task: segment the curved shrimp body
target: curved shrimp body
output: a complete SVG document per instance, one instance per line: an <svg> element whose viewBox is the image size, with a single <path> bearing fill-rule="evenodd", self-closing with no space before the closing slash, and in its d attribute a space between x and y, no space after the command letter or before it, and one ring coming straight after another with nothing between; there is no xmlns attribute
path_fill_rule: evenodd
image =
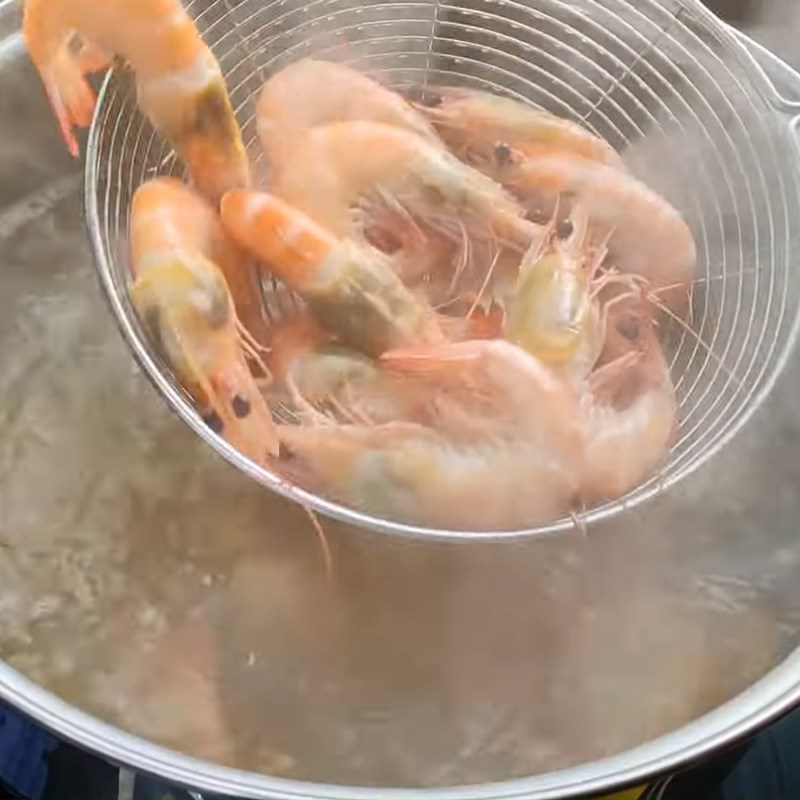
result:
<svg viewBox="0 0 800 800"><path fill-rule="evenodd" d="M619 155L606 141L579 125L522 102L478 90L466 89L445 89L435 95L435 102L422 107L422 111L428 116L443 139L456 153L466 156L479 154L484 157L501 158L511 147L529 156L545 152L559 152L578 155L621 170L626 169Z"/></svg>
<svg viewBox="0 0 800 800"><path fill-rule="evenodd" d="M221 269L233 298L238 318L250 334L260 343L266 342L267 327L260 298L257 270L244 253L226 234L216 211L201 197L178 180L171 178L156 178L140 186L133 197L131 223L131 237L134 267L146 263L150 259L160 259L165 252L189 249L202 254Z"/></svg>
<svg viewBox="0 0 800 800"><path fill-rule="evenodd" d="M219 65L179 0L105 0L99 3L88 0L25 0L24 35L33 60L41 76L71 155L77 156L79 149L73 128L90 126L96 98L84 75L106 68L110 55L121 55L136 73L139 104L145 114L187 164L201 193L215 201L229 188L249 185L249 169L245 149ZM73 40L76 33L83 44L76 51Z"/></svg>
<svg viewBox="0 0 800 800"><path fill-rule="evenodd" d="M272 332L269 363L277 389L282 390L283 398L273 394L281 404L290 405L301 420L318 421L322 418L361 423L386 422L413 418L416 403L408 387L379 367L378 363L355 351L337 345L308 312L303 312L275 326Z"/></svg>
<svg viewBox="0 0 800 800"><path fill-rule="evenodd" d="M408 290L395 274L388 260L372 248L337 238L306 215L271 194L236 189L225 196L222 203L223 224L235 240L269 268L287 284L305 297L316 317L345 344L376 356L386 350L406 344L441 340L431 309Z"/></svg>
<svg viewBox="0 0 800 800"><path fill-rule="evenodd" d="M489 169L490 173L520 196L551 207L562 197L570 197L585 210L591 223L594 237L598 241L607 240L609 257L620 271L642 276L649 281L651 291L663 294L663 301L672 308L684 306L694 277L697 259L696 244L691 231L683 218L666 200L630 175L593 161L575 156L546 154L536 157L520 157Z"/></svg>
<svg viewBox="0 0 800 800"><path fill-rule="evenodd" d="M293 157L298 141L309 129L325 123L352 120L369 120L388 124L411 131L432 142L437 142L436 136L426 119L399 95L347 65L309 59L302 59L282 69L266 81L259 95L256 116L258 134L263 148L273 167L281 168Z"/></svg>
<svg viewBox="0 0 800 800"><path fill-rule="evenodd" d="M573 214L573 232L565 243L555 239L555 221L551 226L552 233L548 244L528 253L522 263L516 289L507 302L506 337L556 370L581 378L588 374L599 356L602 345L602 325L599 304L592 296L591 288L600 264L606 256L605 248L590 249L587 240L588 221L584 213L577 207Z"/></svg>
<svg viewBox="0 0 800 800"><path fill-rule="evenodd" d="M131 224L133 269L135 280L132 290L133 302L153 343L173 370L177 378L198 403L210 427L225 437L231 445L254 461L265 464L268 456L277 454L278 443L270 414L246 363L233 302L223 272L201 251L209 229L203 225L195 229L194 225L202 215L188 211L186 216L176 212L171 216L158 214L152 198L164 188L161 181L142 186L135 199Z"/></svg>
<svg viewBox="0 0 800 800"><path fill-rule="evenodd" d="M649 313L637 313L627 324L631 336L628 353L600 369L593 375L583 401L587 435L585 470L582 493L588 503L621 497L652 476L666 457L677 429L677 403L669 369L655 335Z"/></svg>
<svg viewBox="0 0 800 800"><path fill-rule="evenodd" d="M455 445L430 429L415 425L394 424L373 426L285 427L280 432L286 446L309 464L316 482L339 501L385 518L446 529L475 530L500 530L531 526L556 519L569 511L574 487L559 465L551 463L536 447L525 442L493 441L489 439L470 445Z"/></svg>
<svg viewBox="0 0 800 800"><path fill-rule="evenodd" d="M437 400L442 409L436 426L450 437L473 439L509 437L513 441L522 441L539 448L553 460L574 468L580 460L583 447L583 430L577 398L572 389L536 358L508 341L492 339L403 348L385 353L380 359L384 367L405 377L423 381L438 395Z"/></svg>
<svg viewBox="0 0 800 800"><path fill-rule="evenodd" d="M526 249L540 232L539 227L523 219L520 207L498 184L460 161L448 152L413 132L377 122L350 121L326 124L310 130L296 146L293 159L281 172L276 183L276 193L302 210L330 230L341 236L361 235L359 221L354 222L353 208L359 208L369 214L370 205L389 205L415 217L433 221L456 221L473 233L502 239Z"/></svg>
<svg viewBox="0 0 800 800"><path fill-rule="evenodd" d="M424 383L434 395L438 414L430 419L430 426L402 424L370 426L346 425L297 428L280 432L284 443L307 462L316 481L339 500L376 514L444 528L497 529L537 524L567 514L581 483L583 442L582 423L576 398L535 359L505 341L461 343L409 349L385 354L381 360L386 368Z"/></svg>

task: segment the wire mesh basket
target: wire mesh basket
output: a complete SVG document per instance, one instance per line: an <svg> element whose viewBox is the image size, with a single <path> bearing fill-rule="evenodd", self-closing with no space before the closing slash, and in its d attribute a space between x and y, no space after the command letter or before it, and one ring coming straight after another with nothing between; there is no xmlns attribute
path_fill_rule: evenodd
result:
<svg viewBox="0 0 800 800"><path fill-rule="evenodd" d="M792 105L781 98L728 28L695 0L462 0L453 3L406 0L192 0L187 6L223 67L258 180L266 180L267 170L255 132L254 101L263 79L294 60L309 56L352 64L401 90L453 85L486 89L526 101L588 126L620 151L631 170L683 213L695 235L700 255L688 326L668 326L661 332L680 403L681 433L660 473L626 497L585 512L586 524L609 517L667 489L716 454L754 412L771 388L791 350L797 332L800 276L791 259L800 239L797 142ZM130 76L117 67L105 80L90 137L86 173L87 218L100 276L120 327L143 368L179 415L205 440L245 472L275 490L343 520L382 531L424 536L511 536L551 533L574 526L572 518L529 531L444 531L373 517L294 487L278 475L251 463L205 426L189 400L149 346L129 299L128 219L134 190L156 174L182 174L168 147L139 112ZM273 320L287 311L267 286L265 305Z"/></svg>

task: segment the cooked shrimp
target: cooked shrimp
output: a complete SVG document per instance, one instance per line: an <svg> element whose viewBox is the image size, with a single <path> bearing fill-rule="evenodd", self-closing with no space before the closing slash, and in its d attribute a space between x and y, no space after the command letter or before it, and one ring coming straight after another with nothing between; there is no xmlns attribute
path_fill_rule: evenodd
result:
<svg viewBox="0 0 800 800"><path fill-rule="evenodd" d="M502 164L484 165L488 172L522 198L550 211L560 198L567 198L582 206L591 221L595 241L608 240L609 257L620 271L642 276L649 281L651 291L661 294L665 303L674 310L685 305L695 272L697 257L696 245L691 230L679 213L666 200L629 174L578 156L545 154L534 157L516 155Z"/></svg>
<svg viewBox="0 0 800 800"><path fill-rule="evenodd" d="M256 119L259 138L272 167L280 168L294 156L298 141L310 129L324 123L351 120L366 120L385 123L414 132L433 143L438 139L426 119L398 94L346 65L310 59L303 59L289 65L270 77L263 86L258 99Z"/></svg>
<svg viewBox="0 0 800 800"><path fill-rule="evenodd" d="M281 428L281 437L288 448L307 462L317 487L328 492L338 501L384 518L445 529L472 530L501 530L532 526L556 520L569 512L575 485L563 467L550 461L536 447L525 442L494 441L490 439L475 445L454 445L444 437L423 426L394 423L376 426L345 425L322 427L285 426Z"/></svg>
<svg viewBox="0 0 800 800"><path fill-rule="evenodd" d="M449 389L459 382L464 388L465 411L476 413L475 424L466 436L462 419L443 420L438 431L421 425L398 424L375 426L349 425L283 428L280 435L290 449L307 461L318 482L338 500L387 518L446 528L494 530L535 525L556 519L569 511L581 478L581 445L580 416L575 398L538 362L514 346L503 342L475 342L389 354L383 359L395 369L428 376L433 382L439 373ZM467 388L472 378L487 394L478 405L510 410L505 416L484 415L480 421Z"/></svg>
<svg viewBox="0 0 800 800"><path fill-rule="evenodd" d="M559 452L565 461L576 458L582 447L582 425L576 397L572 389L536 358L515 345L504 340L494 339L402 348L382 354L381 361L384 367L406 377L424 381L439 394L437 400L442 406L438 427L452 438L508 437L524 440L551 454Z"/></svg>
<svg viewBox="0 0 800 800"><path fill-rule="evenodd" d="M202 254L221 269L233 297L238 319L257 342L264 344L267 333L267 325L261 303L257 269L225 233L218 215L211 206L187 186L174 178L156 178L142 185L134 196L131 223L135 265L149 258L160 258L163 252L188 249Z"/></svg>
<svg viewBox="0 0 800 800"><path fill-rule="evenodd" d="M187 164L197 186L204 195L216 201L227 189L249 185L249 169L245 149L219 65L179 0L25 0L23 32L33 60L39 72L70 153L77 157L79 149L73 128L90 126L96 98L84 75L106 68L110 56L119 55L127 61L136 74L139 106ZM75 49L74 37L80 37L81 47Z"/></svg>
<svg viewBox="0 0 800 800"><path fill-rule="evenodd" d="M257 463L266 463L268 456L278 454L278 442L270 414L245 361L245 351L257 356L242 336L231 296L222 272L202 251L194 234L204 237L208 229L194 230L191 214L186 219L179 213L165 216L154 212L153 196L163 188L163 183L144 185L134 198L131 226L134 281L132 292L133 302L150 337L181 383L197 402L209 427L222 435L232 446Z"/></svg>
<svg viewBox="0 0 800 800"><path fill-rule="evenodd" d="M587 433L587 441L582 496L587 503L621 497L651 476L666 458L677 428L677 403L669 369L654 331L651 315L646 302L640 302L637 312L627 309L628 320L624 323L620 318L613 327L624 332L623 339L629 343L628 352L600 369L590 378L583 402Z"/></svg>
<svg viewBox="0 0 800 800"><path fill-rule="evenodd" d="M582 379L593 369L603 347L603 324L599 300L594 296L593 287L598 281L597 272L606 255L605 247L590 248L588 244L588 218L579 206L572 213L573 232L565 242L555 239L556 223L554 218L545 244L528 253L522 263L517 288L507 301L506 337L560 372L573 378Z"/></svg>
<svg viewBox="0 0 800 800"><path fill-rule="evenodd" d="M371 247L337 237L297 209L270 194L246 190L233 190L222 199L222 222L235 241L248 250L287 284L305 297L316 317L347 345L373 356L402 345L442 340L432 310L406 288L394 272L387 258Z"/></svg>
<svg viewBox="0 0 800 800"><path fill-rule="evenodd" d="M285 406L289 406L300 421L319 422L327 419L368 424L415 419L424 414L427 397L424 392L385 370L375 361L357 352L335 344L308 312L302 312L274 326L270 343L270 366L276 385L271 395ZM276 390L283 390L283 397L279 396Z"/></svg>
<svg viewBox="0 0 800 800"><path fill-rule="evenodd" d="M579 125L522 102L478 90L477 89L445 89L433 95L434 102L421 106L421 110L429 117L444 140L458 155L480 153L484 156L502 159L511 147L527 155L536 155L546 151L578 155L623 170L624 166L619 155L606 141Z"/></svg>
<svg viewBox="0 0 800 800"><path fill-rule="evenodd" d="M540 227L523 219L520 207L498 184L464 164L448 152L410 131L377 122L351 121L332 123L312 129L297 143L293 158L280 173L275 192L339 236L361 236L364 223L353 211L358 208L369 215L370 205L385 205L442 227L450 226L456 235L467 229L471 234L504 240L526 250L540 232Z"/></svg>
<svg viewBox="0 0 800 800"><path fill-rule="evenodd" d="M415 292L423 294L434 307L453 311L466 303L465 313L472 309L471 318L478 311L488 315L493 307L502 308L506 298L516 284L522 255L519 248L501 246L500 242L470 237L465 228L454 236L454 231L434 227L413 219L409 215L386 209L381 209L371 214L364 232L366 240L385 253L390 254L393 267L404 283Z"/></svg>

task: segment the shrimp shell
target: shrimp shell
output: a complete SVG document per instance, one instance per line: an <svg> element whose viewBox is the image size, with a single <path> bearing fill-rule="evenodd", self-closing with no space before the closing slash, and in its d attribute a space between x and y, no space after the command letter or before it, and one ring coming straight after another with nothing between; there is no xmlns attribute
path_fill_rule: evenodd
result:
<svg viewBox="0 0 800 800"><path fill-rule="evenodd" d="M297 143L308 130L324 123L353 120L366 120L388 124L411 131L434 143L438 141L435 133L425 118L398 94L352 68L343 64L302 58L272 75L263 85L257 102L256 119L258 133L262 146L272 165L279 169L294 157Z"/></svg>
<svg viewBox="0 0 800 800"><path fill-rule="evenodd" d="M112 55L120 55L136 73L139 105L158 131L167 138L180 156L185 160L201 193L216 202L227 189L249 185L249 168L246 153L220 67L179 0L25 0L23 32L29 51L43 82L69 151L75 157L80 151L73 129L89 127L97 99L85 76L106 68ZM81 47L73 46L76 33L80 37Z"/></svg>
<svg viewBox="0 0 800 800"><path fill-rule="evenodd" d="M519 101L474 89L444 88L435 97L436 102L421 107L421 111L428 116L444 140L457 154L464 155L478 151L486 155L500 156L511 147L527 155L557 152L578 155L625 172L621 157L607 142L580 125Z"/></svg>
<svg viewBox="0 0 800 800"><path fill-rule="evenodd" d="M361 237L361 228L353 220L353 209L368 201L387 202L404 209L414 217L430 220L457 220L477 234L504 239L526 250L540 233L540 228L523 219L521 207L501 186L415 133L376 122L352 121L327 124L310 130L296 146L294 157L281 172L275 186L276 193L305 212L331 231L341 236Z"/></svg>
<svg viewBox="0 0 800 800"><path fill-rule="evenodd" d="M607 242L609 260L622 272L638 275L648 280L652 292L662 295L663 302L675 311L684 308L695 275L697 252L694 236L680 213L658 194L630 175L581 157L549 154L533 158L522 157L504 165L488 168L489 172L525 200L541 208L554 206L560 198L567 198L582 207L590 220L594 240Z"/></svg>

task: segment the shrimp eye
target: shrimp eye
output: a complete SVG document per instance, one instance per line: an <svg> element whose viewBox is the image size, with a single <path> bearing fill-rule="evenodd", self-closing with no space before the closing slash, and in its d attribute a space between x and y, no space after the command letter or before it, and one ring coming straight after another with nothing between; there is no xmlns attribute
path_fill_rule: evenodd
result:
<svg viewBox="0 0 800 800"><path fill-rule="evenodd" d="M511 161L513 153L512 149L508 143L504 142L499 142L495 144L494 151L494 156L498 165L502 166L506 165Z"/></svg>
<svg viewBox="0 0 800 800"><path fill-rule="evenodd" d="M232 406L234 413L238 419L245 419L251 412L251 402L246 398L237 394L233 399Z"/></svg>
<svg viewBox="0 0 800 800"><path fill-rule="evenodd" d="M638 321L634 319L630 319L620 323L616 328L622 337L631 342L636 341L640 334L640 330Z"/></svg>
<svg viewBox="0 0 800 800"><path fill-rule="evenodd" d="M222 433L224 426L223 421L216 412L212 411L203 416L203 420L210 430L218 435Z"/></svg>

